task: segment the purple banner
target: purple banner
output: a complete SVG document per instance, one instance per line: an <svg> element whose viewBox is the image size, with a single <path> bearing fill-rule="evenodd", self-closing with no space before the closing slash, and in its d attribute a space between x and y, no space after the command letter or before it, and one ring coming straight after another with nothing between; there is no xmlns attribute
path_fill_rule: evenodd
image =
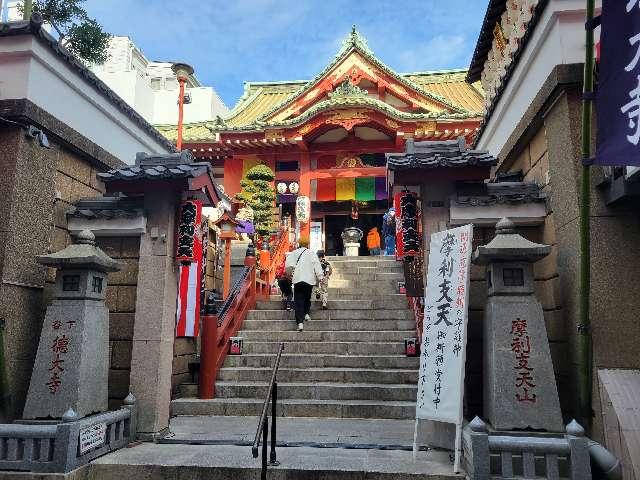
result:
<svg viewBox="0 0 640 480"><path fill-rule="evenodd" d="M598 134L596 163L602 165L640 165L640 0L603 0L601 23L601 56L599 82L597 93Z"/></svg>

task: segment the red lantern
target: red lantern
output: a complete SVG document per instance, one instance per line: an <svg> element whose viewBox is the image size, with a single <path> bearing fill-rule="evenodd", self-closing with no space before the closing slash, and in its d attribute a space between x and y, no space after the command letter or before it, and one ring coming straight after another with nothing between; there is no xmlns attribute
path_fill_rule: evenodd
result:
<svg viewBox="0 0 640 480"><path fill-rule="evenodd" d="M176 257L178 261L185 263L190 263L198 260L197 253L196 243L200 238L200 227L202 219L202 202L199 200L186 200L181 205L177 233L177 250Z"/></svg>

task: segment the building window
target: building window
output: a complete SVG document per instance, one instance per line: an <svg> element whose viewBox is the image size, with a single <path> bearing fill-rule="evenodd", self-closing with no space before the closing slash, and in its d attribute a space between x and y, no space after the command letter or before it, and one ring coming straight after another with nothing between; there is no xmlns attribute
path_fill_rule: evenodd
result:
<svg viewBox="0 0 640 480"><path fill-rule="evenodd" d="M80 277L79 275L63 275L63 291L79 291L79 287Z"/></svg>
<svg viewBox="0 0 640 480"><path fill-rule="evenodd" d="M156 90L157 91L162 89L162 78L158 77L153 77L155 78L151 78L150 83L152 90Z"/></svg>
<svg viewBox="0 0 640 480"><path fill-rule="evenodd" d="M293 171L297 171L298 169L298 161L277 161L276 164L276 172Z"/></svg>
<svg viewBox="0 0 640 480"><path fill-rule="evenodd" d="M503 268L503 280L504 286L523 286L524 284L523 269L519 268Z"/></svg>
<svg viewBox="0 0 640 480"><path fill-rule="evenodd" d="M92 285L93 293L100 293L102 292L103 284L103 278L94 276Z"/></svg>

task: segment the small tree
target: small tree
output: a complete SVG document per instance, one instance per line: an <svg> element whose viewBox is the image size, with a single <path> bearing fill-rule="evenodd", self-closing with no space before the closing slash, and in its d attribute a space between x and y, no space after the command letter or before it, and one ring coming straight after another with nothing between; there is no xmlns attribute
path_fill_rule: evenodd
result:
<svg viewBox="0 0 640 480"><path fill-rule="evenodd" d="M38 13L42 15L44 21L52 26L59 35L59 42L72 53L81 59L91 63L100 64L104 63L108 58L107 48L111 35L103 31L101 25L94 19L90 18L82 5L87 0L25 0L23 7L23 14L26 19L30 18L31 13Z"/></svg>
<svg viewBox="0 0 640 480"><path fill-rule="evenodd" d="M273 208L275 200L275 191L272 183L275 178L275 174L270 168L265 165L258 165L251 168L247 173L245 177L240 183L242 188L241 192L236 195L236 198L252 208L254 217L254 225L258 234L263 236L268 234L272 228L274 221Z"/></svg>

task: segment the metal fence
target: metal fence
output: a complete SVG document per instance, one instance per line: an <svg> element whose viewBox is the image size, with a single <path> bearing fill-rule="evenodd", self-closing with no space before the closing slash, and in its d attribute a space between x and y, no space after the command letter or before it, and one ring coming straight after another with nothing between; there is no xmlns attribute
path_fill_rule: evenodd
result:
<svg viewBox="0 0 640 480"><path fill-rule="evenodd" d="M574 420L566 428L566 435L554 437L536 435L520 435L515 431L513 435L497 434L489 434L486 424L477 416L465 429L464 441L465 467L470 480L525 479L539 479L558 480L562 479L579 480L591 480L591 476L588 440L584 435L584 429Z"/></svg>
<svg viewBox="0 0 640 480"><path fill-rule="evenodd" d="M78 419L73 411L69 410L60 423L54 424L0 424L0 470L9 470L48 473L66 473L107 453L123 448L135 439L137 413L134 396L129 393L121 409ZM92 447L90 443L86 449L80 446L80 434L95 425L106 431L103 441Z"/></svg>

